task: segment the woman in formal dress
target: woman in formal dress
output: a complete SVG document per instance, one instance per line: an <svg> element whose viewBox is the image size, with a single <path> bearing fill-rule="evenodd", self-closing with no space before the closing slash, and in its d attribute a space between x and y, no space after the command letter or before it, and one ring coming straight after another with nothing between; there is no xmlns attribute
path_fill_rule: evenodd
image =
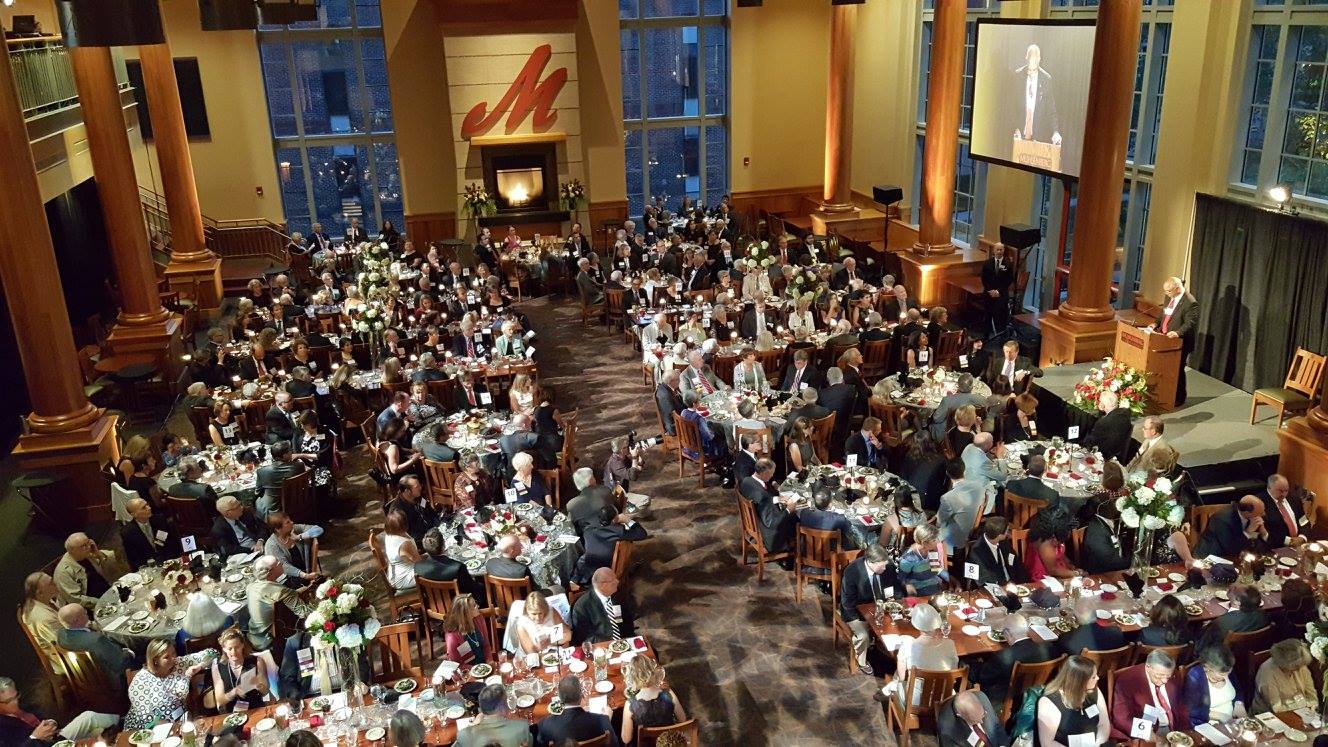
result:
<svg viewBox="0 0 1328 747"><path fill-rule="evenodd" d="M1079 575L1079 571L1066 558L1066 540L1069 536L1068 514L1057 513L1053 514L1043 510L1036 515L1029 529L1026 554L1023 560L1030 576L1030 581L1039 581L1049 576L1059 579L1066 579Z"/></svg>
<svg viewBox="0 0 1328 747"><path fill-rule="evenodd" d="M241 443L240 425L233 415L231 402L227 400L217 400L214 405L212 418L209 423L209 435L212 442L217 447L235 446Z"/></svg>
<svg viewBox="0 0 1328 747"><path fill-rule="evenodd" d="M514 376L509 391L509 408L513 415L522 414L533 414L534 406L533 400L534 396L534 386L531 377L526 374L518 374Z"/></svg>
<svg viewBox="0 0 1328 747"><path fill-rule="evenodd" d="M238 628L231 628L222 634L219 640L222 656L212 662L211 670L213 691L218 710L228 713L236 710L240 703L244 703L243 710L261 707L271 692L265 661L253 653L244 634Z"/></svg>
<svg viewBox="0 0 1328 747"><path fill-rule="evenodd" d="M472 452L462 452L458 462L460 471L454 482L453 497L453 508L458 511L463 509L491 505L499 500L496 482L490 474L485 471L478 456Z"/></svg>
<svg viewBox="0 0 1328 747"><path fill-rule="evenodd" d="M414 541L408 532L408 519L402 511L394 509L389 511L385 519L384 529L380 537L387 564L386 579L392 588L399 590L411 589L416 586L414 571L414 565L422 557Z"/></svg>
<svg viewBox="0 0 1328 747"><path fill-rule="evenodd" d="M527 452L519 452L512 457L511 462L513 470L510 487L516 491L515 503L523 503L530 502L547 505L548 490L542 478L535 472L534 457Z"/></svg>
<svg viewBox="0 0 1328 747"><path fill-rule="evenodd" d="M968 445L973 443L975 436L980 430L975 406L969 404L957 408L954 412L954 419L955 425L946 432L945 438L957 459Z"/></svg>
<svg viewBox="0 0 1328 747"><path fill-rule="evenodd" d="M515 619L515 638L520 652L526 654L541 653L552 647L569 645L571 638L571 629L558 611L550 607L544 595L538 591L532 591L526 598L521 612Z"/></svg>
<svg viewBox="0 0 1328 747"><path fill-rule="evenodd" d="M622 668L627 692L635 691L635 696L629 696L622 712L621 740L623 745L634 744L637 727L657 727L674 725L687 719L686 713L672 689L666 686L666 671L654 660L645 656L636 656Z"/></svg>
<svg viewBox="0 0 1328 747"><path fill-rule="evenodd" d="M798 417L787 433L788 472L801 472L812 466L821 464L812 441L815 427L808 417Z"/></svg>
<svg viewBox="0 0 1328 747"><path fill-rule="evenodd" d="M255 308L264 308L270 305L272 301L271 294L264 286L262 281L256 278L250 280L247 284L245 295L241 299L241 301L247 301Z"/></svg>
<svg viewBox="0 0 1328 747"><path fill-rule="evenodd" d="M471 594L463 593L455 597L443 622L446 653L444 658L464 666L489 661L493 652L492 642L488 640L486 629L478 622L481 615L478 605Z"/></svg>
<svg viewBox="0 0 1328 747"><path fill-rule="evenodd" d="M744 301L755 301L759 299L769 299L773 294L767 269L756 262L750 260L744 263L744 275L742 283L742 297Z"/></svg>
<svg viewBox="0 0 1328 747"><path fill-rule="evenodd" d="M742 350L740 362L735 366L732 376L732 382L734 389L741 391L748 391L763 392L768 389L768 383L763 368L757 360L757 351L753 348L747 347Z"/></svg>
<svg viewBox="0 0 1328 747"><path fill-rule="evenodd" d="M320 375L319 367L317 361L312 357L310 345L303 339L298 339L292 343L292 352L286 364L287 370L292 370L297 367L303 366L316 376Z"/></svg>
<svg viewBox="0 0 1328 747"><path fill-rule="evenodd" d="M1197 666L1191 666L1185 678L1182 697L1192 727L1212 721L1226 723L1245 716L1246 709L1238 694L1240 690L1231 676L1235 663L1235 658L1230 648L1224 643L1197 650Z"/></svg>
<svg viewBox="0 0 1328 747"><path fill-rule="evenodd" d="M921 509L936 512L939 508L941 495L949 489L945 458L941 454L936 442L927 428L918 428L913 431L900 477L921 494Z"/></svg>
<svg viewBox="0 0 1328 747"><path fill-rule="evenodd" d="M814 316L811 309L812 303L812 297L808 295L799 298L795 309L789 312L786 322L789 337L793 339L805 339L816 331Z"/></svg>
<svg viewBox="0 0 1328 747"><path fill-rule="evenodd" d="M1152 646L1172 646L1186 643L1192 635L1188 616L1180 599L1173 594L1165 594L1155 603L1149 613L1149 624L1140 630L1139 639L1140 644Z"/></svg>
<svg viewBox="0 0 1328 747"><path fill-rule="evenodd" d="M412 450L397 443L406 428L402 419L392 419L387 422L379 436L378 450L382 458L385 477L393 483L406 474L418 474L421 456Z"/></svg>
<svg viewBox="0 0 1328 747"><path fill-rule="evenodd" d="M348 335L341 339L338 352L334 359L341 367L349 365L358 365L354 353L354 341L352 337Z"/></svg>
<svg viewBox="0 0 1328 747"><path fill-rule="evenodd" d="M1068 658L1051 682L1047 685L1037 703L1035 741L1036 747L1069 747L1072 738L1076 744L1090 743L1094 745L1106 744L1110 734L1110 723L1105 699L1097 687L1099 679L1094 661L1081 655L1075 655Z"/></svg>
<svg viewBox="0 0 1328 747"><path fill-rule="evenodd" d="M391 253L395 255L399 252L400 237L399 233L390 220L384 220L379 238L381 242L386 243Z"/></svg>
<svg viewBox="0 0 1328 747"><path fill-rule="evenodd" d="M930 604L924 602L914 606L910 612L910 622L919 633L917 637L903 643L899 649L898 666L894 679L895 687L891 688L902 701L909 672L914 669L924 671L946 671L956 669L959 665L957 650L952 640L942 636L943 614ZM912 695L913 704L918 705L921 694L921 683L917 684ZM936 549L933 532L932 551Z"/></svg>
<svg viewBox="0 0 1328 747"><path fill-rule="evenodd" d="M1026 393L1007 397L1005 406L1000 422L1001 428L1000 441L1005 444L1029 440L1035 437L1033 426L1038 401L1032 394Z"/></svg>
<svg viewBox="0 0 1328 747"><path fill-rule="evenodd" d="M910 338L906 352L906 359L909 370L924 367L934 367L936 363L928 334L923 331L916 333Z"/></svg>
<svg viewBox="0 0 1328 747"><path fill-rule="evenodd" d="M207 670L217 653L214 649L181 657L176 654L172 640L159 638L148 642L144 668L138 671L128 689L129 709L122 723L126 731L148 728L157 723L175 721L183 715L190 690L190 680L196 674Z"/></svg>
<svg viewBox="0 0 1328 747"><path fill-rule="evenodd" d="M554 403L554 392L550 385L541 382L533 386L532 397L533 406L532 411L532 418L533 430L550 444L558 451L562 451L564 440L563 426L560 421L561 414Z"/></svg>

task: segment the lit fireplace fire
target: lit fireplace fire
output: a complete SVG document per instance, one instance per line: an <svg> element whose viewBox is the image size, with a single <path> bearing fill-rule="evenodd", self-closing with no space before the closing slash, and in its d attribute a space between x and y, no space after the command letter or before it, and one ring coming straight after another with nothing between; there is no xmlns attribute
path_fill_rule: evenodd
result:
<svg viewBox="0 0 1328 747"><path fill-rule="evenodd" d="M520 168L518 169L498 169L495 173L498 193L511 207L520 207L543 202L543 176L541 168Z"/></svg>

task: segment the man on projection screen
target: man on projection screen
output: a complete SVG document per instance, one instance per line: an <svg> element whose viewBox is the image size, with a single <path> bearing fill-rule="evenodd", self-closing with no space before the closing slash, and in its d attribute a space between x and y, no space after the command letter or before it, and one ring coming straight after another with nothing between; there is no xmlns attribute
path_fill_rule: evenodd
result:
<svg viewBox="0 0 1328 747"><path fill-rule="evenodd" d="M1038 45L1032 43L1027 47L1024 64L1015 71L1023 105L1015 107L1019 114L1014 130L1014 139L1035 141L1060 145L1061 139L1056 103L1051 75L1040 67L1041 52Z"/></svg>

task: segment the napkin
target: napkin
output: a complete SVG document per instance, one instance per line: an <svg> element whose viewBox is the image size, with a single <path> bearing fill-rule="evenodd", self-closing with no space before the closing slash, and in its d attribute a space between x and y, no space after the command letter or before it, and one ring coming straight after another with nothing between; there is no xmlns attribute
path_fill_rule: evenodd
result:
<svg viewBox="0 0 1328 747"><path fill-rule="evenodd" d="M571 545L577 543L580 539L579 535L571 534L563 534L558 536L558 540L566 544Z"/></svg>
<svg viewBox="0 0 1328 747"><path fill-rule="evenodd" d="M899 648L906 636L895 634L881 634L880 638L887 651L894 652Z"/></svg>
<svg viewBox="0 0 1328 747"><path fill-rule="evenodd" d="M1211 724L1207 723L1203 723L1195 727L1195 731L1217 747L1221 747L1228 744L1232 741L1226 734Z"/></svg>
<svg viewBox="0 0 1328 747"><path fill-rule="evenodd" d="M128 620L128 616L121 615L102 627L102 630L107 632L114 631Z"/></svg>
<svg viewBox="0 0 1328 747"><path fill-rule="evenodd" d="M159 743L165 740L169 735L174 725L174 721L168 721L158 724L152 728L152 742Z"/></svg>
<svg viewBox="0 0 1328 747"><path fill-rule="evenodd" d="M1057 635L1048 627L1044 625L1032 625L1029 629L1045 640L1050 641L1057 639Z"/></svg>
<svg viewBox="0 0 1328 747"><path fill-rule="evenodd" d="M596 713L609 714L608 695L600 695L589 698L587 710Z"/></svg>
<svg viewBox="0 0 1328 747"><path fill-rule="evenodd" d="M473 723L475 719L473 718L458 718L455 723L458 733L462 730L469 727Z"/></svg>
<svg viewBox="0 0 1328 747"><path fill-rule="evenodd" d="M240 602L227 600L216 600L218 607L229 615L239 610L244 605Z"/></svg>
<svg viewBox="0 0 1328 747"><path fill-rule="evenodd" d="M460 667L460 663L448 660L445 660L439 665L434 674L435 677L440 677L446 680L451 678Z"/></svg>
<svg viewBox="0 0 1328 747"><path fill-rule="evenodd" d="M1058 580L1051 576L1047 576L1042 579L1043 585L1052 592L1059 593L1064 592L1064 585Z"/></svg>

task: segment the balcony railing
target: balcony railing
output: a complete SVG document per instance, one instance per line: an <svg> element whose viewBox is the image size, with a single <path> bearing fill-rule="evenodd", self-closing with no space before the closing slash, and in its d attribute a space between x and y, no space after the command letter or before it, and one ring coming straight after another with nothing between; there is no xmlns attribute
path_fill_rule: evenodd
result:
<svg viewBox="0 0 1328 747"><path fill-rule="evenodd" d="M78 106L78 98L74 78L67 51L60 36L42 36L7 39L8 52L24 118L30 120L48 113ZM122 91L129 89L128 77L123 56L114 51L113 60L117 80Z"/></svg>

